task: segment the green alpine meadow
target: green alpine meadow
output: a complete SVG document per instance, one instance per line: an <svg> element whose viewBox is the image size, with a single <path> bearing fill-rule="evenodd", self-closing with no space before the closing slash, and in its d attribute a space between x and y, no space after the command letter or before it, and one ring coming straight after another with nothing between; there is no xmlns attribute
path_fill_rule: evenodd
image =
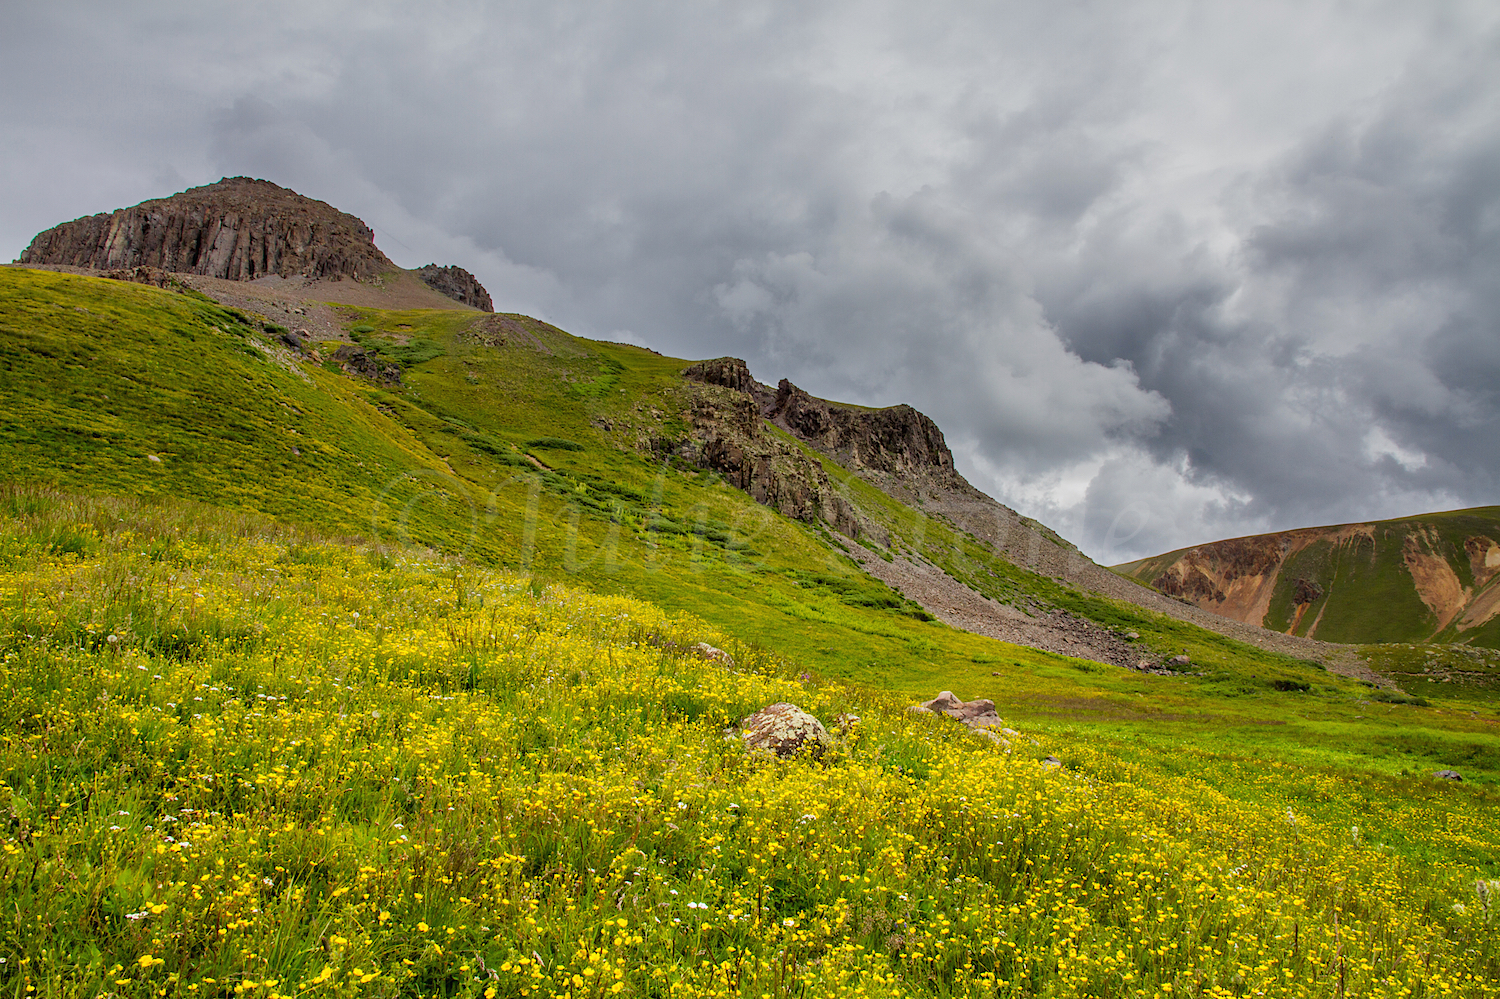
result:
<svg viewBox="0 0 1500 999"><path fill-rule="evenodd" d="M1500 624L1500 520L1494 507L1187 549L1110 571L963 481L936 425L908 406L872 411L757 382L737 359L672 359L640 346L583 339L527 316L494 312L467 271L405 271L349 250L347 272L304 282L92 261L0 266L0 996L811 997L1500 996Z"/></svg>

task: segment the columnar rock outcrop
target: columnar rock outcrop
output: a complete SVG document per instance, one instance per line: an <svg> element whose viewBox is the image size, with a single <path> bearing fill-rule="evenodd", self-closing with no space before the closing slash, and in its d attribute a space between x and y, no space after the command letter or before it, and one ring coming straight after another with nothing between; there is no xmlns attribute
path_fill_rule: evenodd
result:
<svg viewBox="0 0 1500 999"><path fill-rule="evenodd" d="M265 276L368 280L398 268L374 245L373 232L359 219L267 181L237 176L135 206L67 222L39 234L21 256L20 263L64 265L102 270L143 267L235 280L249 280Z"/></svg>
<svg viewBox="0 0 1500 999"><path fill-rule="evenodd" d="M493 313L494 309L490 295L473 274L458 266L440 266L431 263L417 270L417 274L425 284L452 299L485 312Z"/></svg>

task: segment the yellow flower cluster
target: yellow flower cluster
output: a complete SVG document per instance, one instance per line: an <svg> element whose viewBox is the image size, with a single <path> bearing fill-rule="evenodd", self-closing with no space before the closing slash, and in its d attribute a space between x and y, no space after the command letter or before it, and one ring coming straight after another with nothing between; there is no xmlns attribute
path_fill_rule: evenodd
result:
<svg viewBox="0 0 1500 999"><path fill-rule="evenodd" d="M80 515L59 547L57 525L0 518L0 958L0 994L78 996L906 996L1498 996L1493 916L1471 888L1482 872L1455 862L1420 864L1268 801L1236 800L1188 776L1124 771L1085 747L1072 751L1067 769L1001 750L942 718L912 715L874 693L794 679L796 668L638 600L575 592L421 553L387 551L139 513L124 520ZM820 759L758 756L725 728L774 701L792 701L827 721L848 710L864 717ZM730 649L733 668L694 653L699 640Z"/></svg>

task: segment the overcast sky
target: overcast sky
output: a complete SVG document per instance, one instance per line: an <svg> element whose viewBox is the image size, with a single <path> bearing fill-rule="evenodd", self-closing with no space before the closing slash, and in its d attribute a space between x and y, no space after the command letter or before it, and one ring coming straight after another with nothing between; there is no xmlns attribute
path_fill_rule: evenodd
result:
<svg viewBox="0 0 1500 999"><path fill-rule="evenodd" d="M581 335L640 343L683 358L740 355L763 382L787 377L817 395L874 406L908 402L938 420L966 476L1108 563L1232 535L1500 502L1500 4L1484 2L815 2L303 2L81 3L0 3L0 256L13 259L42 228L233 175L261 176L362 217L398 264L456 263L478 274L500 310L531 313Z"/></svg>

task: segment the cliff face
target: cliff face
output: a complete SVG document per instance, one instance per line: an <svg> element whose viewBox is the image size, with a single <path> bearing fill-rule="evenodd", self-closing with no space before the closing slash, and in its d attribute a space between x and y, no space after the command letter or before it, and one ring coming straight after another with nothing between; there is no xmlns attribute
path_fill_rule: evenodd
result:
<svg viewBox="0 0 1500 999"><path fill-rule="evenodd" d="M265 276L368 280L397 268L374 244L372 231L355 217L264 180L236 177L106 214L95 215L59 225L38 235L20 258L21 263L66 265L103 270L142 267L235 280L249 280Z"/></svg>
<svg viewBox="0 0 1500 999"><path fill-rule="evenodd" d="M947 490L969 485L955 472L953 458L941 431L932 420L910 406L904 404L881 409L870 409L836 404L812 396L783 378L765 414L766 418L852 470L888 476L908 486Z"/></svg>
<svg viewBox="0 0 1500 999"><path fill-rule="evenodd" d="M853 507L834 489L822 465L766 425L762 410L765 399L774 398L767 388L754 380L742 359L723 358L694 365L684 371L685 378L699 385L692 406L692 439L678 455L722 475L726 481L751 495L757 501L795 519L810 523L821 521L849 537L858 537L861 529Z"/></svg>
<svg viewBox="0 0 1500 999"><path fill-rule="evenodd" d="M750 397L759 408L760 416L880 486L913 492L929 490L972 493L972 488L956 471L942 432L932 420L906 404L876 410L836 403L814 397L783 378L775 389L753 379L743 359L725 357L701 362L685 370L684 376L693 381L722 386Z"/></svg>
<svg viewBox="0 0 1500 999"><path fill-rule="evenodd" d="M421 268L416 272L424 283L452 299L485 312L493 313L494 309L490 295L473 274L461 267L430 264Z"/></svg>

